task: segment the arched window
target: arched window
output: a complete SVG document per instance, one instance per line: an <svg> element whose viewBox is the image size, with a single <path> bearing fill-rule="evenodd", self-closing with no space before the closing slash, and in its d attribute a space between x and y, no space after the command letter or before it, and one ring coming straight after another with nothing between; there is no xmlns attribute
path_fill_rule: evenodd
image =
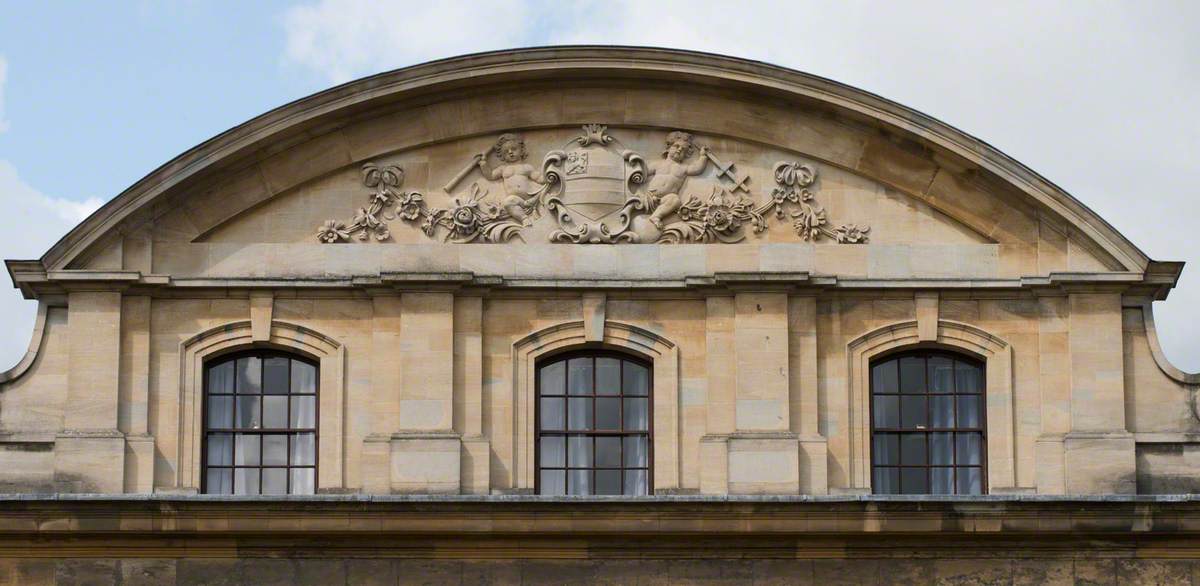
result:
<svg viewBox="0 0 1200 586"><path fill-rule="evenodd" d="M614 352L590 351L556 356L538 364L536 460L539 466L536 481L538 494L547 495L644 495L652 492L650 485L652 456L651 401L652 385L650 365L643 361Z"/></svg>
<svg viewBox="0 0 1200 586"><path fill-rule="evenodd" d="M275 351L255 351L220 357L206 364L204 374L204 426L202 492L210 494L267 495L314 494L316 487L317 446L318 369L315 363L303 358Z"/></svg>
<svg viewBox="0 0 1200 586"><path fill-rule="evenodd" d="M888 356L871 364L872 469L873 491L877 494L983 494L986 485L985 390L984 366L982 362L962 355L939 351L917 351Z"/></svg>

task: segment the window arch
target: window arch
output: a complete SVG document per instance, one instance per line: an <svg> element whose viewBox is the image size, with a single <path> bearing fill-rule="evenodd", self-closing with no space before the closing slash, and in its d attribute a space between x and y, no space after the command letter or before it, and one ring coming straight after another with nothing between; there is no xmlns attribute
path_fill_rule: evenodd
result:
<svg viewBox="0 0 1200 586"><path fill-rule="evenodd" d="M652 493L652 369L649 363L625 354L608 351L591 350L557 355L537 363L535 460L537 464L536 488L539 495L643 495Z"/></svg>
<svg viewBox="0 0 1200 586"><path fill-rule="evenodd" d="M202 467L202 492L209 494L270 495L315 493L317 481L318 403L319 380L317 364L305 358L273 350L257 350L222 356L204 364L204 379Z"/></svg>
<svg viewBox="0 0 1200 586"><path fill-rule="evenodd" d="M966 355L938 350L918 350L889 355L871 363L871 455L873 492L877 494L984 494L986 485L986 464L985 367L983 362Z"/></svg>

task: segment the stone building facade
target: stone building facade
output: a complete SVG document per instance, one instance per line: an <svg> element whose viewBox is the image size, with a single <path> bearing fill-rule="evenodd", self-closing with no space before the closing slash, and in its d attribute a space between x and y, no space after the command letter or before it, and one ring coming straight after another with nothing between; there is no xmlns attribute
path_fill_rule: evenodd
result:
<svg viewBox="0 0 1200 586"><path fill-rule="evenodd" d="M40 305L30 352L0 379L0 485L6 493L0 525L0 574L18 583L91 579L191 583L259 577L320 583L406 582L700 581L981 580L1000 583L1190 575L1199 510L1184 494L1200 488L1200 424L1194 403L1200 377L1171 367L1157 345L1151 306L1174 287L1183 263L1152 260L1079 201L984 143L915 111L834 82L755 62L666 50L583 47L498 52L430 63L346 84L269 112L181 154L112 200L37 260L6 262L15 286Z"/></svg>

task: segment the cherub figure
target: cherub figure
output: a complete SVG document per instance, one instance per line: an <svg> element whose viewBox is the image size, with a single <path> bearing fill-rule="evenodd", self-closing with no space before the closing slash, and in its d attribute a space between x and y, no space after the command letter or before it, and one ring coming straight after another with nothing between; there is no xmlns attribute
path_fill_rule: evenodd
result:
<svg viewBox="0 0 1200 586"><path fill-rule="evenodd" d="M478 164L482 174L487 178L493 180L502 180L506 195L500 204L511 217L525 225L529 225L533 222L529 215L533 208L534 199L544 188L545 181L542 173L533 166L524 162L528 157L523 138L516 134L507 133L500 136L495 145L480 155ZM493 167L488 156L494 151L503 164Z"/></svg>
<svg viewBox="0 0 1200 586"><path fill-rule="evenodd" d="M648 174L651 178L647 187L647 192L650 197L651 205L657 200L657 205L649 219L654 226L661 230L663 226L663 220L679 208L682 201L679 193L688 177L697 175L703 172L708 162L708 147L699 147L699 157L688 164L687 160L697 151L692 134L681 131L673 131L666 137L666 147L663 153L664 158L649 165Z"/></svg>

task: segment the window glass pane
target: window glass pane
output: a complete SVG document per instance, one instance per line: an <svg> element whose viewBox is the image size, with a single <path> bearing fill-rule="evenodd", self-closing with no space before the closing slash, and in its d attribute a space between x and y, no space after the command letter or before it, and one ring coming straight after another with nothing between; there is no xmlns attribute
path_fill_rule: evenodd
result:
<svg viewBox="0 0 1200 586"><path fill-rule="evenodd" d="M315 493L315 470L311 468L290 469L291 479L291 494L297 494L310 495Z"/></svg>
<svg viewBox="0 0 1200 586"><path fill-rule="evenodd" d="M600 468L607 467L621 467L621 437L595 437L595 466Z"/></svg>
<svg viewBox="0 0 1200 586"><path fill-rule="evenodd" d="M226 468L209 468L206 474L206 494L233 494L233 473L232 469Z"/></svg>
<svg viewBox="0 0 1200 586"><path fill-rule="evenodd" d="M639 364L627 361L623 361L623 392L625 395L644 396L648 395L649 385L649 372L647 368Z"/></svg>
<svg viewBox="0 0 1200 586"><path fill-rule="evenodd" d="M583 358L573 358L568 361L568 393L573 395L588 394L592 394L593 388L593 360L589 357Z"/></svg>
<svg viewBox="0 0 1200 586"><path fill-rule="evenodd" d="M293 465L313 465L316 463L315 452L315 434L307 433L295 434L291 436L291 446L290 463Z"/></svg>
<svg viewBox="0 0 1200 586"><path fill-rule="evenodd" d="M284 434L271 434L262 436L262 457L263 465L272 466L280 466L287 465L288 436Z"/></svg>
<svg viewBox="0 0 1200 586"><path fill-rule="evenodd" d="M568 460L569 467L592 467L593 439L587 436L570 436L568 440L569 453Z"/></svg>
<svg viewBox="0 0 1200 586"><path fill-rule="evenodd" d="M285 357L270 357L263 360L263 392L267 394L287 394L290 389L288 380L291 361Z"/></svg>
<svg viewBox="0 0 1200 586"><path fill-rule="evenodd" d="M603 397L596 399L596 417L595 428L598 430L620 430L621 406L621 399L617 397Z"/></svg>
<svg viewBox="0 0 1200 586"><path fill-rule="evenodd" d="M929 490L928 473L926 468L901 468L901 482L902 494L928 494Z"/></svg>
<svg viewBox="0 0 1200 586"><path fill-rule="evenodd" d="M588 430L592 429L593 409L593 400L590 398L571 398L569 401L568 429L573 430Z"/></svg>
<svg viewBox="0 0 1200 586"><path fill-rule="evenodd" d="M954 368L953 361L947 356L934 356L928 357L929 392L934 393L954 393Z"/></svg>
<svg viewBox="0 0 1200 586"><path fill-rule="evenodd" d="M904 357L899 359L900 377L900 388L902 393L926 393L926 369L924 357L915 356Z"/></svg>
<svg viewBox="0 0 1200 586"><path fill-rule="evenodd" d="M954 426L954 396L930 396L931 427L936 428L950 428Z"/></svg>
<svg viewBox="0 0 1200 586"><path fill-rule="evenodd" d="M542 395L559 395L564 394L565 386L565 371L566 367L564 362L557 362L541 368L540 373L539 390Z"/></svg>
<svg viewBox="0 0 1200 586"><path fill-rule="evenodd" d="M210 396L208 399L208 427L211 429L225 429L233 427L233 407L234 401L233 397L225 396Z"/></svg>
<svg viewBox="0 0 1200 586"><path fill-rule="evenodd" d="M873 393L897 393L899 389L897 366L896 362L891 360L872 366L872 389Z"/></svg>
<svg viewBox="0 0 1200 586"><path fill-rule="evenodd" d="M874 399L874 420L876 428L898 428L900 424L899 396L876 396Z"/></svg>
<svg viewBox="0 0 1200 586"><path fill-rule="evenodd" d="M955 490L954 477L954 469L949 467L931 468L931 481L930 494L954 494Z"/></svg>
<svg viewBox="0 0 1200 586"><path fill-rule="evenodd" d="M262 494L267 495L288 495L287 484L288 477L286 468L265 468L262 472Z"/></svg>
<svg viewBox="0 0 1200 586"><path fill-rule="evenodd" d="M621 386L620 360L614 358L604 357L598 357L596 360L596 394L601 395L615 395L620 394Z"/></svg>
<svg viewBox="0 0 1200 586"><path fill-rule="evenodd" d="M958 427L964 427L969 428L980 427L980 419L979 414L980 398L978 395L956 396L957 404L957 409Z"/></svg>
<svg viewBox="0 0 1200 586"><path fill-rule="evenodd" d="M903 428L908 429L912 429L923 428L927 426L927 396L905 396L901 398L901 423Z"/></svg>
<svg viewBox="0 0 1200 586"><path fill-rule="evenodd" d="M210 434L208 437L207 465L212 466L227 466L231 465L232 455L232 447L233 439L232 434Z"/></svg>
<svg viewBox="0 0 1200 586"><path fill-rule="evenodd" d="M246 357L238 359L236 364L237 388L238 393L256 394L260 392L261 376L261 360L257 357Z"/></svg>
<svg viewBox="0 0 1200 586"><path fill-rule="evenodd" d="M238 434L236 438L235 453L234 459L236 465L250 465L257 466L261 464L261 437L256 434Z"/></svg>
<svg viewBox="0 0 1200 586"><path fill-rule="evenodd" d="M977 433L959 433L957 436L957 465L982 465L982 441L981 434Z"/></svg>
<svg viewBox="0 0 1200 586"><path fill-rule="evenodd" d="M957 482L958 494L962 494L975 495L982 494L982 476L981 469L976 467L971 467L967 468L957 468Z"/></svg>
<svg viewBox="0 0 1200 586"><path fill-rule="evenodd" d="M924 465L927 463L926 440L926 434L920 433L910 433L906 434L901 434L901 464L906 466L919 465Z"/></svg>
<svg viewBox="0 0 1200 586"><path fill-rule="evenodd" d="M616 470L596 470L595 475L596 487L595 494L600 495L618 495L622 494L622 471L618 469Z"/></svg>
<svg viewBox="0 0 1200 586"><path fill-rule="evenodd" d="M564 436L544 436L540 438L540 465L544 467L566 467L566 462L565 445L566 439Z"/></svg>
<svg viewBox="0 0 1200 586"><path fill-rule="evenodd" d="M644 495L648 494L647 487L647 471L643 470L626 470L624 473L624 481L623 494L627 495L636 496Z"/></svg>
<svg viewBox="0 0 1200 586"><path fill-rule="evenodd" d="M565 471L561 470L542 470L540 473L540 494L544 495L559 496L565 494Z"/></svg>
<svg viewBox="0 0 1200 586"><path fill-rule="evenodd" d="M930 435L930 464L949 466L954 464L954 454L953 433L934 433Z"/></svg>
<svg viewBox="0 0 1200 586"><path fill-rule="evenodd" d="M648 430L648 398L626 398L624 401L624 428L627 430L644 431Z"/></svg>
<svg viewBox="0 0 1200 586"><path fill-rule="evenodd" d="M626 436L623 440L623 464L627 467L647 467L648 461L647 438L644 436Z"/></svg>
<svg viewBox="0 0 1200 586"><path fill-rule="evenodd" d="M875 468L873 471L873 492L876 494L900 494L899 468Z"/></svg>
<svg viewBox="0 0 1200 586"><path fill-rule="evenodd" d="M288 427L288 397L285 395L281 396L269 396L263 397L263 427L271 429L280 429Z"/></svg>
<svg viewBox="0 0 1200 586"><path fill-rule="evenodd" d="M261 427L261 397L257 396L238 396L236 403L236 424L238 428L249 429L257 429Z"/></svg>
<svg viewBox="0 0 1200 586"><path fill-rule="evenodd" d="M255 495L260 494L259 485L259 478L260 468L238 468L234 470L234 494L241 495Z"/></svg>
<svg viewBox="0 0 1200 586"><path fill-rule="evenodd" d="M956 361L956 389L958 393L979 393L983 391L983 374L981 369L971 363Z"/></svg>
<svg viewBox="0 0 1200 586"><path fill-rule="evenodd" d="M231 360L217 365L209 369L208 384L208 391L210 394L231 393L235 392L234 381L234 364Z"/></svg>
<svg viewBox="0 0 1200 586"><path fill-rule="evenodd" d="M291 397L291 403L290 424L292 428L303 429L316 427L316 396L309 396L307 397Z"/></svg>
<svg viewBox="0 0 1200 586"><path fill-rule="evenodd" d="M591 470L568 470L568 479L567 494L572 495L588 495L592 494L591 487Z"/></svg>
<svg viewBox="0 0 1200 586"><path fill-rule="evenodd" d="M899 435L892 433L881 433L874 436L874 461L875 465L900 465L900 444Z"/></svg>
<svg viewBox="0 0 1200 586"><path fill-rule="evenodd" d="M317 381L316 378L317 371L316 367L312 365L299 360L290 360L290 367L291 371L290 384L291 392L295 394L312 394L316 392Z"/></svg>
<svg viewBox="0 0 1200 586"><path fill-rule="evenodd" d="M564 430L564 399L560 398L542 398L540 402L540 419L541 429L546 430Z"/></svg>

